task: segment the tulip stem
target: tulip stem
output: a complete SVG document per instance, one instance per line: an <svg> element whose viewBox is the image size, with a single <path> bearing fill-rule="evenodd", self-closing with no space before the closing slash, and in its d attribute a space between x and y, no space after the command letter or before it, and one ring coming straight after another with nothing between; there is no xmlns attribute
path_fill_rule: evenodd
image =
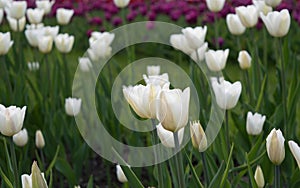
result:
<svg viewBox="0 0 300 188"><path fill-rule="evenodd" d="M225 125L226 139L227 150L229 154L230 148L230 144L229 131L228 116L228 110L226 110L225 113Z"/></svg>
<svg viewBox="0 0 300 188"><path fill-rule="evenodd" d="M177 177L179 185L179 188L185 188L184 174L183 163L182 156L180 150L178 134L178 131L177 131L173 133L174 137L175 149L175 159L176 163L175 163L177 174L178 177Z"/></svg>
<svg viewBox="0 0 300 188"><path fill-rule="evenodd" d="M246 89L249 97L250 103L251 105L253 101L252 91L251 90L250 78L248 70L246 70L245 73L246 77L245 75L246 79L246 87L247 85Z"/></svg>
<svg viewBox="0 0 300 188"><path fill-rule="evenodd" d="M7 101L11 101L9 100L11 95L13 92L11 82L10 83L9 71L6 64L6 58L3 54L2 57L3 61L2 59L3 69L5 73L5 76L6 82L8 86L9 94L7 94L6 99Z"/></svg>
<svg viewBox="0 0 300 188"><path fill-rule="evenodd" d="M204 173L205 186L209 185L210 182L209 181L208 169L206 160L206 156L204 152L201 152L202 161L203 165Z"/></svg>
<svg viewBox="0 0 300 188"><path fill-rule="evenodd" d="M280 167L281 166L277 165L275 167L275 177L274 182L275 180L275 186L273 187L278 188L280 188Z"/></svg>
<svg viewBox="0 0 300 188"><path fill-rule="evenodd" d="M12 159L12 163L14 178L14 188L19 188L19 181L18 177L20 176L18 174L17 163L15 149L14 144L12 138L10 140L10 150Z"/></svg>

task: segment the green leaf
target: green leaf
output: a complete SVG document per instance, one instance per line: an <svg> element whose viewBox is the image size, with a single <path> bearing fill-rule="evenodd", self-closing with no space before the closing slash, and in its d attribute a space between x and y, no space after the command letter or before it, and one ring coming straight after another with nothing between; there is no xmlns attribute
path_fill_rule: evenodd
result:
<svg viewBox="0 0 300 188"><path fill-rule="evenodd" d="M229 155L228 160L226 166L226 168L221 181L220 187L222 188L224 185L226 181L225 181L227 178L228 174L231 161L233 151L234 145L235 144L232 144Z"/></svg>
<svg viewBox="0 0 300 188"><path fill-rule="evenodd" d="M9 188L13 188L13 185L12 184L5 174L2 170L1 166L0 168L0 174L3 180Z"/></svg>
<svg viewBox="0 0 300 188"><path fill-rule="evenodd" d="M209 188L219 188L220 183L221 181L223 169L225 168L225 164L223 160L217 172L211 182L209 186Z"/></svg>
<svg viewBox="0 0 300 188"><path fill-rule="evenodd" d="M64 159L60 158L57 158L55 165L56 170L63 174L67 179L69 183L71 183L73 186L77 184L77 183L74 172L72 168L68 162Z"/></svg>
<svg viewBox="0 0 300 188"><path fill-rule="evenodd" d="M250 165L248 154L246 152L246 158L248 170L249 178L250 176L251 187L256 188L257 188L257 185L254 178L253 172Z"/></svg>
<svg viewBox="0 0 300 188"><path fill-rule="evenodd" d="M93 188L94 187L93 184L93 176L91 175L88 182L87 188Z"/></svg>
<svg viewBox="0 0 300 188"><path fill-rule="evenodd" d="M255 106L255 111L258 111L261 105L261 101L262 102L265 91L266 85L267 75L267 73L264 77L260 90L260 93L258 98L256 108Z"/></svg>
<svg viewBox="0 0 300 188"><path fill-rule="evenodd" d="M184 154L185 152L186 159L187 159L192 172L194 178L198 186L199 187L203 188L203 186L197 175L195 170L189 157L187 153L186 152L185 150Z"/></svg>
<svg viewBox="0 0 300 188"><path fill-rule="evenodd" d="M50 164L48 168L45 173L46 175L46 177L48 177L50 172L54 166L56 162L59 152L60 148L60 146L58 145L53 159Z"/></svg>

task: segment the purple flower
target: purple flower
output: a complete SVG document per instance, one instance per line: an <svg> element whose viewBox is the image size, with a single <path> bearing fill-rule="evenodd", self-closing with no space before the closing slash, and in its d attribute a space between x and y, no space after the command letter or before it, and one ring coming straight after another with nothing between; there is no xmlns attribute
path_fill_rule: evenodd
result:
<svg viewBox="0 0 300 188"><path fill-rule="evenodd" d="M119 17L114 17L112 21L112 23L114 26L118 26L122 24L122 19Z"/></svg>
<svg viewBox="0 0 300 188"><path fill-rule="evenodd" d="M136 17L137 15L138 14L134 11L133 11L129 13L126 17L129 22L133 21Z"/></svg>
<svg viewBox="0 0 300 188"><path fill-rule="evenodd" d="M148 20L153 21L156 19L156 14L153 12L149 12L148 16Z"/></svg>
<svg viewBox="0 0 300 188"><path fill-rule="evenodd" d="M185 18L186 22L190 24L196 24L197 23L197 19L198 15L196 11L192 11L186 15Z"/></svg>
<svg viewBox="0 0 300 188"><path fill-rule="evenodd" d="M102 19L99 17L96 16L94 17L91 19L90 19L89 23L93 25L101 25L102 23Z"/></svg>
<svg viewBox="0 0 300 188"><path fill-rule="evenodd" d="M218 37L216 41L216 38L212 39L214 40L212 41L215 46L218 46L216 45L218 42L219 47L222 47L223 46L225 41L224 40L222 37Z"/></svg>
<svg viewBox="0 0 300 188"><path fill-rule="evenodd" d="M105 12L105 19L108 21L110 21L112 17L111 13L107 12Z"/></svg>
<svg viewBox="0 0 300 188"><path fill-rule="evenodd" d="M181 15L181 11L179 10L172 10L174 11L170 12L170 17L173 21L177 21L180 17Z"/></svg>

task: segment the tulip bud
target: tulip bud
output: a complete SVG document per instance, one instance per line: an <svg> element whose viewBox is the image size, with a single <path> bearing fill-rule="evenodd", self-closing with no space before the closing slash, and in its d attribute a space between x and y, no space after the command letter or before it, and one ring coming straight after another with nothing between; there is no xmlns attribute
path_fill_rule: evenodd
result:
<svg viewBox="0 0 300 188"><path fill-rule="evenodd" d="M260 166L258 165L255 172L254 176L256 183L258 187L259 188L263 188L265 184L263 172Z"/></svg>
<svg viewBox="0 0 300 188"><path fill-rule="evenodd" d="M226 21L227 27L231 34L236 35L240 35L244 33L246 29L245 27L242 23L238 15L234 14L227 14L226 19Z"/></svg>
<svg viewBox="0 0 300 188"><path fill-rule="evenodd" d="M68 97L70 98L65 99L65 108L67 115L74 116L78 115L80 111L81 106L81 102L82 102L80 98L79 99L73 98L72 98Z"/></svg>
<svg viewBox="0 0 300 188"><path fill-rule="evenodd" d="M36 8L37 9L27 9L27 15L28 21L32 24L37 24L41 23L43 18L44 12L44 10Z"/></svg>
<svg viewBox="0 0 300 188"><path fill-rule="evenodd" d="M80 185L76 185L78 186L74 186L74 188L81 188Z"/></svg>
<svg viewBox="0 0 300 188"><path fill-rule="evenodd" d="M160 124L156 126L157 130L157 133L160 140L162 144L166 147L171 148L175 148L174 135L174 133L163 128L164 127ZM184 132L184 127L178 131L178 136L179 144L180 146L183 140Z"/></svg>
<svg viewBox="0 0 300 188"><path fill-rule="evenodd" d="M11 37L10 32L5 33L1 33L0 31L0 55L4 55L8 53L9 50L13 44L13 41L11 41Z"/></svg>
<svg viewBox="0 0 300 188"><path fill-rule="evenodd" d="M5 9L6 13L8 16L18 20L25 16L25 14L27 6L27 2L25 1L13 1L9 3Z"/></svg>
<svg viewBox="0 0 300 188"><path fill-rule="evenodd" d="M162 88L165 84L169 83L169 77L167 73L163 73L165 74L159 75L148 76L144 74L143 77L144 80L147 85L151 84L157 86L161 86Z"/></svg>
<svg viewBox="0 0 300 188"><path fill-rule="evenodd" d="M288 10L286 9L284 9L280 11L281 12L275 11L271 12L266 15L268 16L266 16L262 13L260 13L260 16L264 23L269 33L274 37L281 37L285 36L288 32L290 27L290 15Z"/></svg>
<svg viewBox="0 0 300 188"><path fill-rule="evenodd" d="M41 36L44 36L44 29L40 28L36 29L26 29L25 31L25 35L28 42L32 47L38 47L39 43L39 39L43 37Z"/></svg>
<svg viewBox="0 0 300 188"><path fill-rule="evenodd" d="M34 161L31 169L32 173L30 175L24 174L21 176L22 184L22 188L48 188L47 183L44 177L44 173L41 173L41 172L36 162Z"/></svg>
<svg viewBox="0 0 300 188"><path fill-rule="evenodd" d="M293 141L290 141L288 142L290 150L292 153L294 157L295 158L299 168L300 170L300 148L297 143Z"/></svg>
<svg viewBox="0 0 300 188"><path fill-rule="evenodd" d="M199 62L203 61L205 58L205 54L208 48L208 44L206 41L201 47L196 50L198 51L194 51L191 55L191 57L194 61Z"/></svg>
<svg viewBox="0 0 300 188"><path fill-rule="evenodd" d="M43 27L43 31L45 36L51 36L53 39L54 40L58 34L59 32L59 26L55 26L51 27L52 26L45 26L47 27Z"/></svg>
<svg viewBox="0 0 300 188"><path fill-rule="evenodd" d="M247 6L241 6L236 8L235 10L241 21L243 25L247 28L253 27L257 24L258 20L258 15L257 8L253 5L249 5Z"/></svg>
<svg viewBox="0 0 300 188"><path fill-rule="evenodd" d="M179 50L189 55L190 54L194 52L194 50L190 47L186 38L183 34L172 34L170 37L170 42L171 44L174 48Z"/></svg>
<svg viewBox="0 0 300 188"><path fill-rule="evenodd" d="M88 72L92 67L92 64L89 58L85 57L81 57L80 59L79 57L79 66L80 70L84 72Z"/></svg>
<svg viewBox="0 0 300 188"><path fill-rule="evenodd" d="M122 183L128 182L127 178L124 173L120 165L116 165L116 172L118 181L120 181Z"/></svg>
<svg viewBox="0 0 300 188"><path fill-rule="evenodd" d="M200 152L204 152L207 148L207 139L204 131L199 121L193 121L195 122L190 122L190 131L193 147L197 149Z"/></svg>
<svg viewBox="0 0 300 188"><path fill-rule="evenodd" d="M9 16L7 16L7 18L9 25L12 30L16 32L20 32L24 30L26 22L26 20L25 16L18 20L15 19Z"/></svg>
<svg viewBox="0 0 300 188"><path fill-rule="evenodd" d="M248 52L244 50L243 50L239 52L238 60L240 68L243 69L247 69L251 67L251 63L252 59Z"/></svg>
<svg viewBox="0 0 300 188"><path fill-rule="evenodd" d="M44 53L45 54L51 52L53 44L53 38L50 36L43 36L39 38L38 48L40 52Z"/></svg>
<svg viewBox="0 0 300 188"><path fill-rule="evenodd" d="M38 0L34 3L36 3L36 7L39 9L45 10L44 11L45 14L49 14L51 11L52 7L55 2L54 0L51 1L47 0Z"/></svg>
<svg viewBox="0 0 300 188"><path fill-rule="evenodd" d="M115 0L113 1L115 5L119 8L123 8L127 6L128 6L128 5L130 1L131 0Z"/></svg>
<svg viewBox="0 0 300 188"><path fill-rule="evenodd" d="M92 45L95 41L100 40L104 42L107 46L111 45L111 44L113 41L115 37L115 34L114 33L104 32L95 32L95 31L91 33L91 37L89 39L89 45L92 46Z"/></svg>
<svg viewBox="0 0 300 188"><path fill-rule="evenodd" d="M264 0L266 4L272 7L275 7L280 4L282 0Z"/></svg>
<svg viewBox="0 0 300 188"><path fill-rule="evenodd" d="M13 141L17 146L22 147L26 145L28 141L28 134L26 129L24 127L24 129L17 133L18 134L13 135Z"/></svg>
<svg viewBox="0 0 300 188"><path fill-rule="evenodd" d="M284 159L285 157L285 153L284 142L285 140L280 129L276 130L275 127L270 133L267 138L266 141L266 145L268 156L271 162L275 164L276 165L280 165Z"/></svg>
<svg viewBox="0 0 300 188"><path fill-rule="evenodd" d="M56 16L57 22L61 25L65 25L69 24L70 21L74 13L74 10L71 10L62 8L58 8L56 12Z"/></svg>
<svg viewBox="0 0 300 188"><path fill-rule="evenodd" d="M26 106L25 105L22 109L18 107L14 106L6 107L0 104L0 131L3 135L8 136L12 136L17 133L22 129L25 116L26 108Z"/></svg>
<svg viewBox="0 0 300 188"><path fill-rule="evenodd" d="M44 148L45 144L45 142L42 132L39 130L36 131L35 139L35 143L37 148L40 149Z"/></svg>
<svg viewBox="0 0 300 188"><path fill-rule="evenodd" d="M207 31L207 27L205 26L203 27L197 27L193 28L189 27L182 29L182 32L184 35L190 48L194 49L192 50L197 50L199 48L204 44Z"/></svg>
<svg viewBox="0 0 300 188"><path fill-rule="evenodd" d="M159 75L160 73L160 66L158 65L156 66L147 66L147 75L150 76Z"/></svg>
<svg viewBox="0 0 300 188"><path fill-rule="evenodd" d="M27 65L29 70L31 71L35 71L39 70L39 65L40 67L39 62L29 62Z"/></svg>
<svg viewBox="0 0 300 188"><path fill-rule="evenodd" d="M107 40L98 39L91 44L89 49L87 50L88 54L92 61L96 61L100 59L101 58L105 58L111 55L112 48L109 45L111 44L106 41Z"/></svg>
<svg viewBox="0 0 300 188"><path fill-rule="evenodd" d="M253 3L256 7L258 11L258 13L262 12L265 16L266 15L270 12L272 11L272 7L269 6L265 4L265 1L259 0L253 0Z"/></svg>
<svg viewBox="0 0 300 188"><path fill-rule="evenodd" d="M259 135L261 132L263 127L264 121L265 123L266 116L262 116L261 114L255 113L254 115L250 112L248 112L247 116L246 129L248 134L251 135Z"/></svg>
<svg viewBox="0 0 300 188"><path fill-rule="evenodd" d="M229 49L225 49L227 50L219 50L215 51L213 50L209 50L205 53L205 57L206 63L208 67L211 71L216 71L214 72L220 71L225 68L227 59L229 54Z"/></svg>
<svg viewBox="0 0 300 188"><path fill-rule="evenodd" d="M74 36L67 34L59 34L55 39L55 45L58 51L62 53L68 53L72 50L74 42Z"/></svg>
<svg viewBox="0 0 300 188"><path fill-rule="evenodd" d="M206 0L206 3L209 10L213 12L218 12L222 10L224 6L225 2L225 0Z"/></svg>

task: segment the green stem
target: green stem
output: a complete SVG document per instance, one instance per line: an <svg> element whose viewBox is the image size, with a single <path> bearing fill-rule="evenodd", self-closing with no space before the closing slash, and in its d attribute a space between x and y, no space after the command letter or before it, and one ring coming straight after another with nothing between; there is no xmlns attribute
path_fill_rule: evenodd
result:
<svg viewBox="0 0 300 188"><path fill-rule="evenodd" d="M245 73L246 77L245 75L246 79L246 89L249 97L250 103L251 105L253 101L252 91L251 90L250 78L248 70L245 70Z"/></svg>
<svg viewBox="0 0 300 188"><path fill-rule="evenodd" d="M206 160L206 156L204 152L201 152L202 160L203 165L204 173L205 187L210 184L209 180L210 180L208 173L208 168Z"/></svg>
<svg viewBox="0 0 300 188"><path fill-rule="evenodd" d="M10 140L10 150L12 159L12 163L14 178L14 188L19 188L19 176L18 174L17 163L15 149L14 144L12 138Z"/></svg>
<svg viewBox="0 0 300 188"><path fill-rule="evenodd" d="M5 154L6 156L7 166L9 178L12 180L14 177L13 173L13 169L11 161L11 159L8 149L7 145L6 138L2 137L3 141Z"/></svg>
<svg viewBox="0 0 300 188"><path fill-rule="evenodd" d="M218 39L219 36L219 32L218 28L219 30L218 25L218 17L217 13L214 13L214 19L215 33L215 38L216 48L219 49L219 44Z"/></svg>
<svg viewBox="0 0 300 188"><path fill-rule="evenodd" d="M6 58L3 54L2 57L2 59L3 69L5 73L5 76L6 82L8 86L9 94L7 94L7 99L5 100L10 101L10 98L13 92L11 83L9 75L9 71L6 64Z"/></svg>
<svg viewBox="0 0 300 188"><path fill-rule="evenodd" d="M70 77L67 63L66 58L66 54L61 55L63 56L63 60L65 75L64 74L65 80L65 94L66 96L70 96L69 92L70 88L69 83L69 79Z"/></svg>
<svg viewBox="0 0 300 188"><path fill-rule="evenodd" d="M280 167L281 166L277 165L275 167L275 180L274 178L275 183L274 181L275 186L273 187L278 188L280 188Z"/></svg>
<svg viewBox="0 0 300 188"><path fill-rule="evenodd" d="M254 30L253 27L250 31L251 35L251 39L253 42L254 54L253 53L254 57L255 61L254 61L253 65L255 69L255 74L256 74L254 78L255 86L256 86L255 89L255 95L256 97L259 92L261 79L260 72L259 57L257 45L257 40L256 42L254 34Z"/></svg>
<svg viewBox="0 0 300 188"><path fill-rule="evenodd" d="M226 110L225 113L225 125L226 139L227 150L229 154L230 148L230 142L229 131L228 116L228 110Z"/></svg>
<svg viewBox="0 0 300 188"><path fill-rule="evenodd" d="M177 131L173 133L174 135L175 151L176 152L177 152L175 156L175 160L176 162L175 167L176 165L177 176L179 177L177 177L179 184L179 188L185 188L184 174L183 163L182 156L180 150L179 140L178 135L178 131Z"/></svg>

